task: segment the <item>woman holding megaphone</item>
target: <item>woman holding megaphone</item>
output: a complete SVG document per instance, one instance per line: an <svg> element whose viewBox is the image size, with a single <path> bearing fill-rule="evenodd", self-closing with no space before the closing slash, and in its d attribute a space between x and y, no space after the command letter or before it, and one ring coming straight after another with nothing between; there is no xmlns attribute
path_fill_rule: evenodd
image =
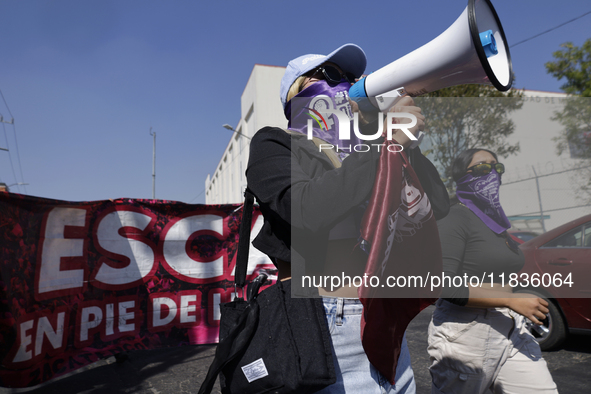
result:
<svg viewBox="0 0 591 394"><path fill-rule="evenodd" d="M359 141L354 139L345 141L339 139L338 124L335 119L324 115L326 111L342 111L352 122L357 106L348 100L348 89L364 71L366 64L365 54L357 45L347 44L327 55L304 55L290 61L281 82L280 98L288 121L289 130L273 127L266 127L258 131L252 139L247 173L248 187L258 200L265 224L252 244L268 255L279 269L279 280L291 280L292 293L300 291L306 296L321 295L330 334L337 380L320 393L414 393L416 389L406 339L402 342L393 385L368 360L360 339L360 321L363 309L354 283L319 282L317 278L363 275L367 255L357 247L360 222L373 187L380 154L377 148L361 152L353 148ZM413 114L417 120L416 125L409 130L416 135L424 126L424 117L409 96L397 102L396 111ZM400 129L393 136L401 146L408 147L412 141ZM304 284L303 278L310 273L321 273L325 276L306 276L310 280ZM313 138L307 134L308 127L313 127ZM340 149L318 149L321 145Z"/></svg>

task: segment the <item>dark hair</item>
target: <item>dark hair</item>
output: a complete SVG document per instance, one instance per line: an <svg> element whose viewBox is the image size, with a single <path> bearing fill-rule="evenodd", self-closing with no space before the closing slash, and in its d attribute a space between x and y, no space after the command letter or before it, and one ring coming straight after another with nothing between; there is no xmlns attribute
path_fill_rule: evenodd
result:
<svg viewBox="0 0 591 394"><path fill-rule="evenodd" d="M466 171L475 154L480 151L485 151L489 153L498 161L497 154L487 149L479 148L471 148L473 149L468 149L460 153L454 161L452 165L452 179L456 182L463 177L466 173Z"/></svg>

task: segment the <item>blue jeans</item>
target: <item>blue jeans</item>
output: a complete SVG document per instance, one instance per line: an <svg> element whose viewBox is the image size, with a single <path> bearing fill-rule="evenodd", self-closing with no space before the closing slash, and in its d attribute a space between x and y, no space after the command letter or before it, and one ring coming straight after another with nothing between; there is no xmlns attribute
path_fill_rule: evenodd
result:
<svg viewBox="0 0 591 394"><path fill-rule="evenodd" d="M379 394L411 394L416 393L416 389L407 342L404 336L396 372L394 387L371 365L362 347L360 333L360 324L363 306L358 299L323 297L324 305L331 337L337 378L336 383L318 392L322 394L350 393Z"/></svg>

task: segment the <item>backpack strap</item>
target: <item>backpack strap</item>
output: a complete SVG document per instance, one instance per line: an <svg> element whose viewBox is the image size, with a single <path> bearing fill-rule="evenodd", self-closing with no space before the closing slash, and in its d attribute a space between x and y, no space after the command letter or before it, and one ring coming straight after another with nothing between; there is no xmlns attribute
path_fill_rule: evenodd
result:
<svg viewBox="0 0 591 394"><path fill-rule="evenodd" d="M239 230L239 241L236 260L235 271L235 285L242 288L245 286L250 242L250 238L254 200L254 196L247 187L244 193L245 199L243 207L243 212L242 219Z"/></svg>

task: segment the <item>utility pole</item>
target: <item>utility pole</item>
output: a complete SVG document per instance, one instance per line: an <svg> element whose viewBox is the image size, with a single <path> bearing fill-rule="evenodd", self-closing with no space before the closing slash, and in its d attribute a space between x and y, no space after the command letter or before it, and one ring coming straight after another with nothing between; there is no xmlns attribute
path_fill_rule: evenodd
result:
<svg viewBox="0 0 591 394"><path fill-rule="evenodd" d="M150 133L153 137L153 161L152 176L153 180L152 185L152 199L155 199L155 182L156 176L155 171L156 151L156 132L152 132L152 127L150 127Z"/></svg>
<svg viewBox="0 0 591 394"><path fill-rule="evenodd" d="M542 227L543 232L547 232L546 231L544 219L544 212L542 206L542 201L539 183L538 176L537 174L534 166L532 166L532 170L533 170L535 176L536 184L537 191L539 204L540 214L541 219L540 219Z"/></svg>

